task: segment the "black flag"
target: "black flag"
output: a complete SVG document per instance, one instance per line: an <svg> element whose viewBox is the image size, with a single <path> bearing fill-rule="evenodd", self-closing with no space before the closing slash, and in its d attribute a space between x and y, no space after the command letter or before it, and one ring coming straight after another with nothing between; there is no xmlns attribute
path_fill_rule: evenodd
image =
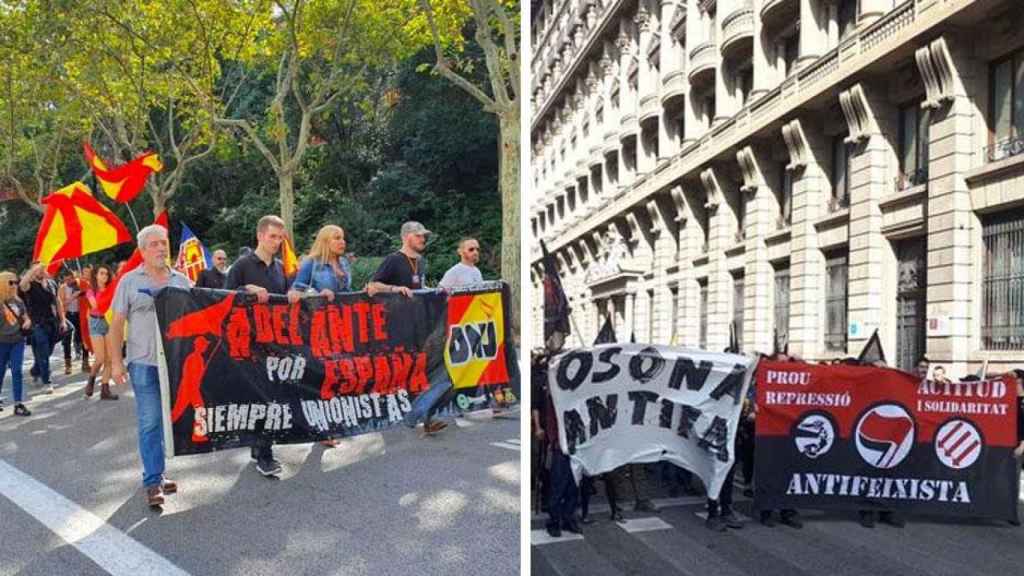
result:
<svg viewBox="0 0 1024 576"><path fill-rule="evenodd" d="M729 347L723 351L727 353L740 354L740 348L735 331L735 322L730 322L730 340Z"/></svg>
<svg viewBox="0 0 1024 576"><path fill-rule="evenodd" d="M878 334L878 329L876 329L868 341L858 357L858 362L862 364L872 364L880 360L883 364L887 364L885 355Z"/></svg>
<svg viewBox="0 0 1024 576"><path fill-rule="evenodd" d="M607 316L605 321L594 342L594 345L610 343L617 343L617 338L611 320L611 316Z"/></svg>
<svg viewBox="0 0 1024 576"><path fill-rule="evenodd" d="M549 253L542 239L540 242L543 256L544 276L543 284L544 288L544 335L545 343L556 332L561 333L563 339L570 335L570 310L567 298L562 287L555 258Z"/></svg>

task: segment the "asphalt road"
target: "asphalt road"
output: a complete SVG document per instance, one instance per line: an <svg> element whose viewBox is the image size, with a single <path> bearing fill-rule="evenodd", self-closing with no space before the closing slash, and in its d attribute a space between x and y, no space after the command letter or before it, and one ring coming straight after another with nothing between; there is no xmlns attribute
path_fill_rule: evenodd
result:
<svg viewBox="0 0 1024 576"><path fill-rule="evenodd" d="M519 574L520 567L520 476L519 419L460 420L438 436L425 439L405 427L346 439L334 450L315 445L280 446L275 453L286 469L278 481L259 477L246 449L169 459L166 474L180 483L180 493L170 497L161 514L150 510L143 502L132 393L122 388L119 402L83 399L84 375L64 376L59 350L52 359L57 392L43 396L32 386L31 418L12 416L10 379L4 384L5 408L0 414L0 576L17 575L187 574L198 575L487 575Z"/></svg>
<svg viewBox="0 0 1024 576"><path fill-rule="evenodd" d="M954 521L933 518L909 517L903 530L881 524L870 530L859 525L855 514L803 512L804 528L797 530L779 525L768 529L752 519L751 502L736 490L736 509L747 522L743 529L714 534L704 527L704 499L700 497L654 499L661 509L658 513L631 512L631 503L625 503L627 523L611 522L606 503L597 495L591 513L596 522L582 527L582 537L565 532L562 539L552 540L544 530L546 516L534 515L531 522L530 564L532 576L569 575L604 576L637 575L672 576L867 576L1004 576L1024 574L1024 529L995 521ZM1024 503L1019 511L1024 518Z"/></svg>

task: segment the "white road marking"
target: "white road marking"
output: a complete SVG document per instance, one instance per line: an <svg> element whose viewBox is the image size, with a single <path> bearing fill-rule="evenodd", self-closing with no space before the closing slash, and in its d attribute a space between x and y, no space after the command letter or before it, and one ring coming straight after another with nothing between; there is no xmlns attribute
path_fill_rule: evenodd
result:
<svg viewBox="0 0 1024 576"><path fill-rule="evenodd" d="M0 494L22 509L107 572L113 576L188 576L188 574L155 552L108 524L100 518L0 459Z"/></svg>
<svg viewBox="0 0 1024 576"><path fill-rule="evenodd" d="M489 445L515 451L520 451L520 447L517 440L509 440L502 442L494 442Z"/></svg>
<svg viewBox="0 0 1024 576"><path fill-rule="evenodd" d="M616 523L628 533L646 532L648 531L672 529L674 527L657 517L646 517L648 518L627 519Z"/></svg>
<svg viewBox="0 0 1024 576"><path fill-rule="evenodd" d="M546 530L543 529L539 530L532 530L530 538L531 545L542 545L563 542L583 540L584 539L583 535L563 530L561 538L554 538L548 534Z"/></svg>

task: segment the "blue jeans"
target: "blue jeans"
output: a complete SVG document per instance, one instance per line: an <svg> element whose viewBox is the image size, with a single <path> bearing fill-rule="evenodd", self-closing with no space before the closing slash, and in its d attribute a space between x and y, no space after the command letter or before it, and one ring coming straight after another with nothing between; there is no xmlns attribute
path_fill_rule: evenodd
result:
<svg viewBox="0 0 1024 576"><path fill-rule="evenodd" d="M157 367L136 363L130 363L128 370L135 398L138 424L138 432L139 450L143 467L143 485L147 487L160 485L165 468L162 420L162 408L159 378Z"/></svg>
<svg viewBox="0 0 1024 576"><path fill-rule="evenodd" d="M0 390L2 390L3 381L6 370L9 364L11 372L13 388L13 399L14 403L20 403L23 401L22 368L25 346L23 341L11 344L0 343Z"/></svg>
<svg viewBox="0 0 1024 576"><path fill-rule="evenodd" d="M51 380L49 360L53 349L53 342L51 342L48 332L41 326L37 324L33 326L32 343L32 350L34 357L34 361L32 373L40 378L44 384L48 385L52 383Z"/></svg>

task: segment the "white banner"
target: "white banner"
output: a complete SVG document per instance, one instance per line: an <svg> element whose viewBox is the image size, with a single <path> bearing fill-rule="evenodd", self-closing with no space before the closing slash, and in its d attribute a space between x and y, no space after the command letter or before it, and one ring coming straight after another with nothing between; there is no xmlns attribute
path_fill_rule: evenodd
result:
<svg viewBox="0 0 1024 576"><path fill-rule="evenodd" d="M664 346L633 344L607 344L567 352L555 358L549 370L549 383L559 427L560 442L563 452L570 456L577 481L583 473L594 476L630 463L669 461L697 474L708 488L709 494L717 496L735 457L733 450L742 403L756 366L756 357Z"/></svg>

